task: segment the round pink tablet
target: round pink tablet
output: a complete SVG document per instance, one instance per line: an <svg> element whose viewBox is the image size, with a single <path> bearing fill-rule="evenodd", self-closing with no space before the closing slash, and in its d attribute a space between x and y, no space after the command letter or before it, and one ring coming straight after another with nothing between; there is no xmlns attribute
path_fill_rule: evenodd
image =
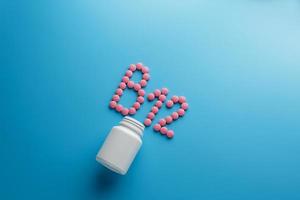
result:
<svg viewBox="0 0 300 200"><path fill-rule="evenodd" d="M155 97L156 96L152 93L148 94L148 97L147 97L149 101L152 101Z"/></svg>
<svg viewBox="0 0 300 200"><path fill-rule="evenodd" d="M168 89L166 88L162 88L161 93L165 95L169 94L168 93Z"/></svg>
<svg viewBox="0 0 300 200"><path fill-rule="evenodd" d="M129 67L129 70L133 72L136 70L136 66L133 64L132 63Z"/></svg>
<svg viewBox="0 0 300 200"><path fill-rule="evenodd" d="M120 88L119 87L116 91L116 94L120 96L123 94L123 90Z"/></svg>
<svg viewBox="0 0 300 200"><path fill-rule="evenodd" d="M144 125L146 126L150 126L152 122L151 120L147 118L147 119L144 120Z"/></svg>
<svg viewBox="0 0 300 200"><path fill-rule="evenodd" d="M128 81L127 85L129 89L130 88L133 88L134 86L134 82L132 81Z"/></svg>
<svg viewBox="0 0 300 200"><path fill-rule="evenodd" d="M124 76L122 79L122 81L125 83L129 83L127 82L131 79L127 76Z"/></svg>
<svg viewBox="0 0 300 200"><path fill-rule="evenodd" d="M174 134L174 131L172 130L168 130L166 134L168 138L173 138Z"/></svg>
<svg viewBox="0 0 300 200"><path fill-rule="evenodd" d="M149 72L149 68L147 66L143 66L145 67L142 67L142 72L144 73L148 73Z"/></svg>
<svg viewBox="0 0 300 200"><path fill-rule="evenodd" d="M145 75L144 73L142 77L143 79L148 81L150 78L150 77L149 73L145 73Z"/></svg>
<svg viewBox="0 0 300 200"><path fill-rule="evenodd" d="M126 83L122 82L119 84L119 86L121 89L125 89L126 87Z"/></svg>
<svg viewBox="0 0 300 200"><path fill-rule="evenodd" d="M149 114L148 112L147 118L148 118L152 120L155 116L156 115L152 112L150 112Z"/></svg>
<svg viewBox="0 0 300 200"><path fill-rule="evenodd" d="M185 113L185 111L184 110L180 108L180 110L179 108L177 112L179 116L183 116Z"/></svg>
<svg viewBox="0 0 300 200"><path fill-rule="evenodd" d="M133 105L133 106L137 111L140 107L140 103L139 102L135 102Z"/></svg>
<svg viewBox="0 0 300 200"><path fill-rule="evenodd" d="M119 104L116 106L116 111L121 112L123 110L123 106Z"/></svg>
<svg viewBox="0 0 300 200"><path fill-rule="evenodd" d="M179 103L184 103L186 100L187 99L183 96L180 96L179 99Z"/></svg>
<svg viewBox="0 0 300 200"><path fill-rule="evenodd" d="M132 115L134 115L136 113L136 109L133 107L132 106L129 110L129 114Z"/></svg>
<svg viewBox="0 0 300 200"><path fill-rule="evenodd" d="M158 100L157 102L156 100L155 106L159 108L161 108L162 104L162 101Z"/></svg>
<svg viewBox="0 0 300 200"><path fill-rule="evenodd" d="M158 89L157 88L154 92L155 96L158 97L161 95L161 91Z"/></svg>
<svg viewBox="0 0 300 200"><path fill-rule="evenodd" d="M135 86L134 87L135 91L139 91L141 89L141 85L137 83L133 85Z"/></svg>
<svg viewBox="0 0 300 200"><path fill-rule="evenodd" d="M133 74L133 72L129 70L127 70L125 74L126 76L131 77Z"/></svg>
<svg viewBox="0 0 300 200"><path fill-rule="evenodd" d="M110 101L110 105L109 103L110 108L115 108L117 104L117 102L115 101Z"/></svg>
<svg viewBox="0 0 300 200"><path fill-rule="evenodd" d="M123 108L122 111L122 115L125 115L123 116L128 115L129 111L129 109L125 108Z"/></svg>
<svg viewBox="0 0 300 200"><path fill-rule="evenodd" d="M171 115L173 119L173 120L177 120L179 118L179 114L177 112L173 112Z"/></svg>
<svg viewBox="0 0 300 200"><path fill-rule="evenodd" d="M170 108L172 107L174 103L173 102L172 100L168 100L166 104L167 107Z"/></svg>
<svg viewBox="0 0 300 200"><path fill-rule="evenodd" d="M118 102L120 100L120 96L118 95L113 95L112 100Z"/></svg>
<svg viewBox="0 0 300 200"><path fill-rule="evenodd" d="M159 100L163 102L165 101L166 97L166 96L162 94L162 95L159 96Z"/></svg>
<svg viewBox="0 0 300 200"><path fill-rule="evenodd" d="M165 119L161 119L160 118L159 123L161 126L165 126L166 124L166 120Z"/></svg>
<svg viewBox="0 0 300 200"><path fill-rule="evenodd" d="M151 110L155 115L158 111L159 110L158 107L154 106L153 106Z"/></svg>
<svg viewBox="0 0 300 200"><path fill-rule="evenodd" d="M172 123L173 119L171 116L167 116L165 119L167 124L168 124Z"/></svg>
<svg viewBox="0 0 300 200"><path fill-rule="evenodd" d="M166 134L168 131L169 130L165 127L162 127L160 130L160 131L162 134Z"/></svg>
<svg viewBox="0 0 300 200"><path fill-rule="evenodd" d="M141 105L144 101L144 97L140 96L137 98L137 100Z"/></svg>
<svg viewBox="0 0 300 200"><path fill-rule="evenodd" d="M179 97L178 96L174 96L170 99L174 102L172 103L177 103L179 101Z"/></svg>
<svg viewBox="0 0 300 200"><path fill-rule="evenodd" d="M160 131L161 127L161 125L159 124L155 124L153 127L155 131L158 131L156 132Z"/></svg>
<svg viewBox="0 0 300 200"><path fill-rule="evenodd" d="M143 65L142 63L137 63L136 66L137 69L140 70L142 69Z"/></svg>
<svg viewBox="0 0 300 200"><path fill-rule="evenodd" d="M140 85L143 87L145 87L147 85L147 81L143 79L140 81Z"/></svg>
<svg viewBox="0 0 300 200"><path fill-rule="evenodd" d="M182 103L181 106L182 109L187 110L188 108L188 104L186 103Z"/></svg>
<svg viewBox="0 0 300 200"><path fill-rule="evenodd" d="M145 96L145 91L143 89L139 89L141 90L138 90L138 95L141 96Z"/></svg>

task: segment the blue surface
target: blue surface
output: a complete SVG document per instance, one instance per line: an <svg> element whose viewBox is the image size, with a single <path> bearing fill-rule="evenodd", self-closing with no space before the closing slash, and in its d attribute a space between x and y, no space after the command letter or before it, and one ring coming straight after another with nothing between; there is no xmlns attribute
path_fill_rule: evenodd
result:
<svg viewBox="0 0 300 200"><path fill-rule="evenodd" d="M300 1L285 1L149 1L137 2L88 0L84 1L10 1L0 0L0 86L1 90L0 131L0 199L131 199L179 199L232 200L300 199L300 91ZM190 105L187 115L172 125L177 135L173 140L168 140L148 128L145 133L143 146L128 174L121 176L111 173L95 161L95 156L107 133L122 117L106 107L128 64L143 61L150 68L152 77L146 91L166 86L170 89L170 95L185 95ZM147 102L135 117L142 121L152 104ZM121 100L128 105L133 98L133 93ZM165 109L158 117L167 113Z"/></svg>

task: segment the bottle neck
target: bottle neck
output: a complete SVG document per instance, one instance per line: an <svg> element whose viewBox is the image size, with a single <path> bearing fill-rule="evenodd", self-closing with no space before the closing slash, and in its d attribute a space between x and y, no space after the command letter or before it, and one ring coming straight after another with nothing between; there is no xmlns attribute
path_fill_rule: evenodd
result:
<svg viewBox="0 0 300 200"><path fill-rule="evenodd" d="M125 117L124 117L122 121L121 120L120 125L124 126L130 129L141 137L143 136L143 132L145 127L142 123L138 121L133 118L127 116Z"/></svg>

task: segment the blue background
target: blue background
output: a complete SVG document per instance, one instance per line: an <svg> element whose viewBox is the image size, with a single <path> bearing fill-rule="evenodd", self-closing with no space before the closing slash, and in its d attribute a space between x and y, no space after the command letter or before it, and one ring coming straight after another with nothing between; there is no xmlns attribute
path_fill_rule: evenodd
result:
<svg viewBox="0 0 300 200"><path fill-rule="evenodd" d="M295 0L285 1L249 1L108 1L87 0L59 1L18 1L0 0L0 86L1 90L0 131L0 199L144 199L203 199L207 200L262 199L300 199L300 91L300 2ZM151 71L151 80L146 89L147 93L164 86L170 88L170 95L183 95L187 97L190 108L185 117L171 125L176 134L173 140L169 140L148 128L145 132L143 145L134 163L126 176L117 175L107 170L95 161L95 156L111 127L121 120L122 116L107 108L109 101L128 65L141 61L149 66ZM147 101L135 117L142 121L152 105ZM135 93L128 91L122 100L125 105L131 104ZM163 109L158 118L171 111Z"/></svg>

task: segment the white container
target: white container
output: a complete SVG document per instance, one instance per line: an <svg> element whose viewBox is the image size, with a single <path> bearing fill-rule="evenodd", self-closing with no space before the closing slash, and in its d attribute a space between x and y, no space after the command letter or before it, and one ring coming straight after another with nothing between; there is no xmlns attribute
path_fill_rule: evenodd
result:
<svg viewBox="0 0 300 200"><path fill-rule="evenodd" d="M125 175L140 148L142 144L142 140L144 125L138 121L130 117L125 116L118 126L114 126L110 132L101 148L96 156L96 160L102 164L106 167L115 172L120 174Z"/></svg>

